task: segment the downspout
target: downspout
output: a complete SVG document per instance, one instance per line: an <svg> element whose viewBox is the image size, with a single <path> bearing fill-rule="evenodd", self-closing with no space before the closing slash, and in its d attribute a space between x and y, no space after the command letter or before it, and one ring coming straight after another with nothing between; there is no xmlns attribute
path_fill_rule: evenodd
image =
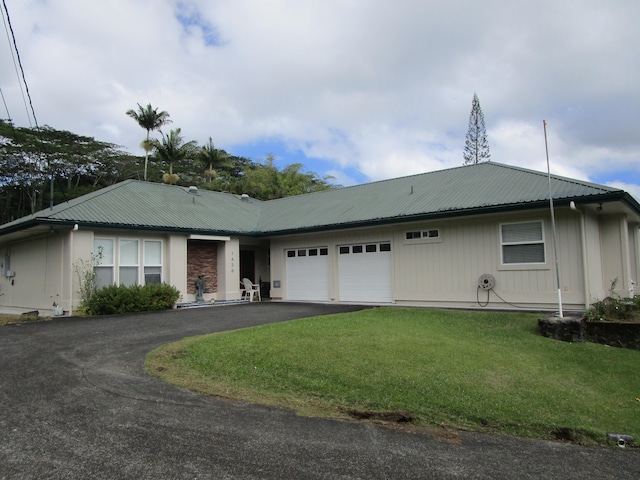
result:
<svg viewBox="0 0 640 480"><path fill-rule="evenodd" d="M624 282L623 287L627 294L631 291L633 279L631 277L631 261L630 257L629 234L629 223L627 217L623 216L620 223L622 245L623 263L623 273L622 271Z"/></svg>
<svg viewBox="0 0 640 480"><path fill-rule="evenodd" d="M75 224L70 233L70 239L69 246L70 250L69 255L69 260L70 264L69 266L70 270L69 281L69 316L73 316L73 300L74 302L73 294L74 290L73 287L74 267L73 269L74 243L74 232L78 230L78 224Z"/></svg>
<svg viewBox="0 0 640 480"><path fill-rule="evenodd" d="M583 274L583 285L584 293L585 311L589 309L589 292L588 281L589 277L588 272L588 267L586 243L586 228L584 216L584 212L580 211L576 206L575 202L571 200L570 205L571 209L579 214L580 222L581 251Z"/></svg>
<svg viewBox="0 0 640 480"><path fill-rule="evenodd" d="M632 286L633 287L633 291L631 296L635 296L635 287L638 282L640 274L640 240L639 242L640 224L633 224L633 243L635 262L635 280Z"/></svg>

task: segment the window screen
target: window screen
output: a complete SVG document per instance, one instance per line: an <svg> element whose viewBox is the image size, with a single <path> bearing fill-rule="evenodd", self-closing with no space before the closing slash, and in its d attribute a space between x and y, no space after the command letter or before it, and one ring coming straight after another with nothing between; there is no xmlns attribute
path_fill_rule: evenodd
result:
<svg viewBox="0 0 640 480"><path fill-rule="evenodd" d="M95 264L94 271L96 275L96 287L99 288L114 284L114 240L106 238L94 238L94 252Z"/></svg>
<svg viewBox="0 0 640 480"><path fill-rule="evenodd" d="M138 284L138 240L121 239L119 243L119 284L127 286Z"/></svg>
<svg viewBox="0 0 640 480"><path fill-rule="evenodd" d="M148 240L144 242L144 284L159 284L162 280L162 241Z"/></svg>
<svg viewBox="0 0 640 480"><path fill-rule="evenodd" d="M501 225L502 256L503 264L542 263L546 263L543 230L542 222L532 222L513 224L505 224Z"/></svg>

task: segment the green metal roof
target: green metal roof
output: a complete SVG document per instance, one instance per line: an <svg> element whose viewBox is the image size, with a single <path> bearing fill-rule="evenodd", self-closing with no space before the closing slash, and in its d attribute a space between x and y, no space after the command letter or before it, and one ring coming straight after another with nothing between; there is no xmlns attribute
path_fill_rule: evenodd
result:
<svg viewBox="0 0 640 480"><path fill-rule="evenodd" d="M24 224L79 224L97 227L134 229L139 230L178 231L206 234L245 234L255 230L263 202L253 199L244 199L236 195L148 182L128 180L83 196L4 225L0 229L0 236L4 230L12 231Z"/></svg>
<svg viewBox="0 0 640 480"><path fill-rule="evenodd" d="M325 229L368 224L384 223L497 211L536 208L549 204L549 179L546 173L490 162L387 180L335 190L275 200L267 203L260 218L259 231L264 232L289 232L299 230ZM567 178L552 176L551 185L554 201L566 204L570 201L595 201L599 198L618 197L624 194L623 190Z"/></svg>
<svg viewBox="0 0 640 480"><path fill-rule="evenodd" d="M129 180L0 226L0 236L37 225L61 224L139 230L150 230L206 234L267 236L297 232L314 231L433 218L542 207L548 203L549 182L547 174L492 162L478 164L264 202L243 196L140 181ZM621 201L636 215L640 217L640 206L630 195L619 189L552 175L551 188L556 204Z"/></svg>

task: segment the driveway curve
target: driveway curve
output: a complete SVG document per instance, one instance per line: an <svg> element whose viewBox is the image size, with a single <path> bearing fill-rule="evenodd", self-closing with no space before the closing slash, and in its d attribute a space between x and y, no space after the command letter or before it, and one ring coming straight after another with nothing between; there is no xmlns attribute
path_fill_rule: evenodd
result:
<svg viewBox="0 0 640 480"><path fill-rule="evenodd" d="M146 355L155 347L184 337L312 316L356 310L360 307L266 302L112 317L59 319L44 323L0 326L0 479L423 479L482 479L505 478L534 479L640 479L640 448L587 448L568 444L462 432L452 436L410 432L338 420L299 417L288 411L202 396L168 385L148 375L142 366Z"/></svg>

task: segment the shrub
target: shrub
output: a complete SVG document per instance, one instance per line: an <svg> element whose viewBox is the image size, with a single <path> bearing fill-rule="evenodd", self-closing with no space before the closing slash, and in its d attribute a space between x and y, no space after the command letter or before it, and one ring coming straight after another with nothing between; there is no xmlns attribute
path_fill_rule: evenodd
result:
<svg viewBox="0 0 640 480"><path fill-rule="evenodd" d="M82 305L89 315L101 315L163 310L171 308L180 296L180 292L174 287L163 283L159 284L123 286L111 285L98 290Z"/></svg>
<svg viewBox="0 0 640 480"><path fill-rule="evenodd" d="M592 304L586 314L587 321L627 322L636 322L640 321L640 295L633 298L622 298L608 297L603 300L598 301Z"/></svg>
<svg viewBox="0 0 640 480"><path fill-rule="evenodd" d="M640 323L640 295L636 295L631 298L622 298L614 292L620 279L616 278L612 282L610 289L611 295L602 300L597 301L593 303L586 313L586 320L592 322L596 321L613 322L636 322Z"/></svg>

